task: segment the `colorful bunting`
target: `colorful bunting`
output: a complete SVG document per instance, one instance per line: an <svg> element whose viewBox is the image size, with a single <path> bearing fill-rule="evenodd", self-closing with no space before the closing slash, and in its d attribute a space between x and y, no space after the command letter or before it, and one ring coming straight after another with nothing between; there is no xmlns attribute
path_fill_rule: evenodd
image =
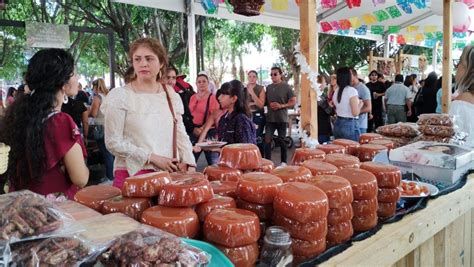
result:
<svg viewBox="0 0 474 267"><path fill-rule="evenodd" d="M408 4L398 4L398 5L404 12L408 14L412 14L413 12L413 11L410 5Z"/></svg>
<svg viewBox="0 0 474 267"><path fill-rule="evenodd" d="M371 28L371 33L374 34L383 35L384 33L384 26L382 25L372 25Z"/></svg>
<svg viewBox="0 0 474 267"><path fill-rule="evenodd" d="M406 44L406 41L403 35L398 35L397 38L397 40L396 40L398 44Z"/></svg>
<svg viewBox="0 0 474 267"><path fill-rule="evenodd" d="M454 32L453 35L455 38L463 38L467 37L467 33L465 32Z"/></svg>
<svg viewBox="0 0 474 267"><path fill-rule="evenodd" d="M377 4L385 4L385 0L373 0L374 7L375 6L377 6Z"/></svg>
<svg viewBox="0 0 474 267"><path fill-rule="evenodd" d="M378 22L380 22L384 21L388 19L390 19L390 17L387 13L386 11L382 10L377 10L379 11L375 11L374 14Z"/></svg>
<svg viewBox="0 0 474 267"><path fill-rule="evenodd" d="M347 35L351 32L347 29L345 30L339 30L336 32L340 35Z"/></svg>
<svg viewBox="0 0 474 267"><path fill-rule="evenodd" d="M437 26L431 25L426 26L424 28L424 32L429 33L436 32L437 30Z"/></svg>
<svg viewBox="0 0 474 267"><path fill-rule="evenodd" d="M415 37L412 35L406 35L405 38L406 43L414 43L415 41Z"/></svg>
<svg viewBox="0 0 474 267"><path fill-rule="evenodd" d="M415 0L414 3L415 6L419 9L423 9L427 7L426 5L426 1L424 0Z"/></svg>
<svg viewBox="0 0 474 267"><path fill-rule="evenodd" d="M366 35L367 31L367 25L363 25L361 26L354 31L355 34L358 35Z"/></svg>
<svg viewBox="0 0 474 267"><path fill-rule="evenodd" d="M360 17L351 17L353 18L349 18L349 20L351 24L352 28L359 28L362 24L359 18Z"/></svg>
<svg viewBox="0 0 474 267"><path fill-rule="evenodd" d="M432 39L429 39L425 40L425 45L430 47L434 47L436 44L436 40Z"/></svg>
<svg viewBox="0 0 474 267"><path fill-rule="evenodd" d="M338 21L332 21L330 22L329 22L333 30L339 30L341 29L340 25Z"/></svg>
<svg viewBox="0 0 474 267"><path fill-rule="evenodd" d="M433 33L431 32L426 32L425 34L425 38L428 39L434 39L435 38Z"/></svg>
<svg viewBox="0 0 474 267"><path fill-rule="evenodd" d="M327 22L321 22L320 24L323 32L328 32L332 30L332 29L331 25Z"/></svg>
<svg viewBox="0 0 474 267"><path fill-rule="evenodd" d="M396 34L400 32L400 26L389 26L388 29L388 33L391 34Z"/></svg>
<svg viewBox="0 0 474 267"><path fill-rule="evenodd" d="M389 6L391 7L387 7L386 9L389 14L392 18L397 18L401 16L402 16L402 15L398 8L396 7L398 6Z"/></svg>
<svg viewBox="0 0 474 267"><path fill-rule="evenodd" d="M460 49L465 49L463 48L467 45L466 44L465 42L457 42L459 43L455 43L454 46L455 48Z"/></svg>
<svg viewBox="0 0 474 267"><path fill-rule="evenodd" d="M407 28L407 32L411 33L416 32L418 31L419 27L420 26L408 26Z"/></svg>
<svg viewBox="0 0 474 267"><path fill-rule="evenodd" d="M218 3L212 0L202 0L201 3L201 4L203 8L207 14L213 14L217 13L218 7Z"/></svg>
<svg viewBox="0 0 474 267"><path fill-rule="evenodd" d="M417 42L421 42L425 40L425 38L424 34L420 33L419 33L415 35L415 39Z"/></svg>
<svg viewBox="0 0 474 267"><path fill-rule="evenodd" d="M341 30L349 30L351 27L351 23L350 21L346 19L343 19L339 21L339 23Z"/></svg>
<svg viewBox="0 0 474 267"><path fill-rule="evenodd" d="M346 0L346 2L349 8L351 9L353 7L360 7L361 3L361 0Z"/></svg>
<svg viewBox="0 0 474 267"><path fill-rule="evenodd" d="M321 0L321 4L322 8L335 8L337 4L337 0Z"/></svg>
<svg viewBox="0 0 474 267"><path fill-rule="evenodd" d="M444 40L443 39L443 33L441 32L436 32L435 35L436 39L440 41Z"/></svg>
<svg viewBox="0 0 474 267"><path fill-rule="evenodd" d="M271 3L272 9L276 11L284 11L288 10L288 5L289 1L287 0L272 0Z"/></svg>
<svg viewBox="0 0 474 267"><path fill-rule="evenodd" d="M373 24L377 22L377 18L372 14L364 14L363 16L362 14L362 19L365 23L366 24L368 25Z"/></svg>

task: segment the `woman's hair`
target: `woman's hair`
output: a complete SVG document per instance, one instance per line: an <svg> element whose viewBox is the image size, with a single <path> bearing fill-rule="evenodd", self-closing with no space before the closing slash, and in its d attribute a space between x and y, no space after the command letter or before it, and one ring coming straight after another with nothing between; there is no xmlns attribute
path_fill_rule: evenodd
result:
<svg viewBox="0 0 474 267"><path fill-rule="evenodd" d="M110 92L109 91L105 84L105 83L104 79L100 78L98 79L97 79L92 82L93 90L98 92L99 93L106 95Z"/></svg>
<svg viewBox="0 0 474 267"><path fill-rule="evenodd" d="M233 80L225 83L221 86L220 90L220 94L225 95L233 96L237 96L237 100L235 104L234 105L234 112L239 113L243 113L250 118L251 116L250 107L249 109L248 100L249 100L247 90L241 82L237 80Z"/></svg>
<svg viewBox="0 0 474 267"><path fill-rule="evenodd" d="M130 46L129 53L129 58L133 64L133 55L138 48L143 46L149 48L157 56L159 60L162 65L156 79L157 81L161 79L165 74L166 69L167 71L168 60L168 56L166 51L162 45L156 38L150 38L141 38L134 41ZM136 80L136 75L135 73L130 81Z"/></svg>
<svg viewBox="0 0 474 267"><path fill-rule="evenodd" d="M336 73L337 79L337 84L339 88L337 98L338 102L340 103L343 91L344 90L346 86L350 86L351 84L351 70L347 67L341 67L343 68L339 68Z"/></svg>
<svg viewBox="0 0 474 267"><path fill-rule="evenodd" d="M414 79L412 75L408 75L405 77L404 84L407 87L409 87L413 85L413 79Z"/></svg>
<svg viewBox="0 0 474 267"><path fill-rule="evenodd" d="M427 78L425 80L423 88L427 88L426 89L435 91L439 88L436 88L438 77L439 76L435 73L437 72L433 72L429 73Z"/></svg>
<svg viewBox="0 0 474 267"><path fill-rule="evenodd" d="M200 77L202 77L206 78L206 79L209 83L209 79L208 75L204 74L205 73L201 73L197 75L196 80Z"/></svg>
<svg viewBox="0 0 474 267"><path fill-rule="evenodd" d="M373 72L374 73L377 75L377 80L379 78L379 74L378 71L374 70L373 70L369 73L369 77L372 76Z"/></svg>
<svg viewBox="0 0 474 267"><path fill-rule="evenodd" d="M13 97L13 93L14 93L16 89L13 87L9 87L7 93L7 97L11 97L9 96Z"/></svg>
<svg viewBox="0 0 474 267"><path fill-rule="evenodd" d="M474 47L473 45L469 45L464 48L460 58L460 64L464 64L466 69L466 71L464 75L457 81L457 87L460 92L461 93L465 92L469 92L474 95Z"/></svg>
<svg viewBox="0 0 474 267"><path fill-rule="evenodd" d="M317 77L317 81L320 85L321 84L324 82L326 82L327 84L325 77L322 75L318 75Z"/></svg>
<svg viewBox="0 0 474 267"><path fill-rule="evenodd" d="M30 94L22 95L8 108L4 120L4 127L0 134L0 141L5 143L11 147L9 155L8 175L15 189L20 189L27 188L31 182L39 182L45 170L45 166L46 156L44 150L44 123L57 104L57 94L69 81L74 74L74 60L70 53L60 49L47 49L38 51L30 60L27 69L26 78L26 83L31 90Z"/></svg>
<svg viewBox="0 0 474 267"><path fill-rule="evenodd" d="M124 80L125 83L127 84L134 80L136 77L135 75L133 66L129 66L125 72L123 76Z"/></svg>
<svg viewBox="0 0 474 267"><path fill-rule="evenodd" d="M247 75L251 73L254 73L258 78L258 74L257 71L253 70L249 70L251 71L248 71Z"/></svg>
<svg viewBox="0 0 474 267"><path fill-rule="evenodd" d="M173 66L169 66L166 71L166 73L167 75L170 71L174 71L176 75L178 74L178 70L174 67Z"/></svg>

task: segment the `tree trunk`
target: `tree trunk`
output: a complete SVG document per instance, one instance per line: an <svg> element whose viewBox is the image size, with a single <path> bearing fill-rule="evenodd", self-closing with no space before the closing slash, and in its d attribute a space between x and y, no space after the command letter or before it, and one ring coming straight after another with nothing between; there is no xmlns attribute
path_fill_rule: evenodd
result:
<svg viewBox="0 0 474 267"><path fill-rule="evenodd" d="M240 80L243 84L245 81L245 75L244 66L243 57L242 53L239 53L239 62L240 64L239 71Z"/></svg>
<svg viewBox="0 0 474 267"><path fill-rule="evenodd" d="M232 63L231 72L234 79L237 79L237 73L236 60L236 56L234 50L232 50L231 55L231 61Z"/></svg>

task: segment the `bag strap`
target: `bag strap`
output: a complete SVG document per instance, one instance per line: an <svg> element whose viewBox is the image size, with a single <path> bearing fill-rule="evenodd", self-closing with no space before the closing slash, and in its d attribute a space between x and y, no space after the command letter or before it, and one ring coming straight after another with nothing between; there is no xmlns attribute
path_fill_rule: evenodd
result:
<svg viewBox="0 0 474 267"><path fill-rule="evenodd" d="M173 120L173 139L172 143L173 155L173 159L177 159L177 121L173 107L170 97L165 84L162 84L162 86L166 94L166 96L168 104Z"/></svg>
<svg viewBox="0 0 474 267"><path fill-rule="evenodd" d="M210 102L211 96L213 96L213 94L211 93L208 98L207 100L206 107L204 115L204 117L203 121L201 125L204 125L206 123L208 115Z"/></svg>

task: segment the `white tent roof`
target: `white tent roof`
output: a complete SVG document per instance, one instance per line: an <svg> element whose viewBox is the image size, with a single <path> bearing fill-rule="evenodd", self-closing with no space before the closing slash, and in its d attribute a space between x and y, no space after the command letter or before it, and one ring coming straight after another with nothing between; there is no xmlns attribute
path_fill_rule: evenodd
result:
<svg viewBox="0 0 474 267"><path fill-rule="evenodd" d="M220 5L217 14L207 14L201 4L201 0L189 0L193 5L195 14L207 16L269 25L295 29L299 29L299 8L293 0L287 0L288 8L283 11L277 11L272 8L272 1L267 0L265 4L263 12L260 16L248 17L232 13L228 11L224 4ZM425 26L436 26L437 31L442 31L442 16L435 15L430 8L431 5L442 5L442 0L426 0L427 8L420 9L411 4L413 14L408 14L398 8L403 16L396 18L390 18L384 21L374 23L374 25L382 25L387 30L389 26L401 26L400 34L408 34L413 35L417 33L423 33ZM324 9L319 4L318 13L318 22L325 21L329 22L358 17L363 23L362 16L365 14L371 14L375 11L380 10L384 10L388 7L397 5L397 0L386 0L384 4L374 5L372 0L362 0L360 7L349 8L344 0L338 0L336 8ZM144 6L173 11L180 12L186 12L185 0L114 0L118 2ZM353 29L346 35L375 40L382 41L382 35L374 35L370 33L370 25L368 25L368 31L366 35L355 35ZM419 26L418 32L407 33L407 26ZM327 33L337 34L336 30Z"/></svg>

